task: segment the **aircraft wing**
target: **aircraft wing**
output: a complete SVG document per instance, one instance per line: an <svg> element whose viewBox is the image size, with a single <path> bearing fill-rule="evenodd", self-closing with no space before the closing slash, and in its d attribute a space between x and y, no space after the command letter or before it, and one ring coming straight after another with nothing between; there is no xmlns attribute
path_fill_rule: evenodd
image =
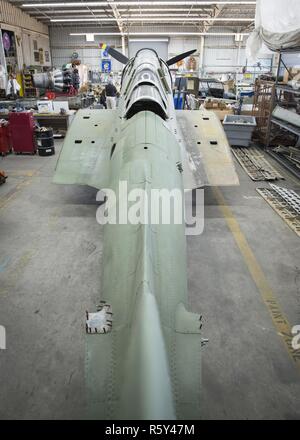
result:
<svg viewBox="0 0 300 440"><path fill-rule="evenodd" d="M110 156L113 144L115 125L117 110L98 110L85 109L78 111L71 126L68 131L55 171L54 182L62 184L77 184L88 185L100 189L107 185L109 177L109 168ZM178 132L183 148L183 155L184 183L185 189L191 189L207 185L216 186L237 185L239 181L235 169L232 156L226 135L218 118L212 111L202 110L179 110L175 112L178 125Z"/></svg>
<svg viewBox="0 0 300 440"><path fill-rule="evenodd" d="M181 143L185 145L190 169L193 173L195 182L195 187L199 187L204 185L215 186L227 186L239 184L239 180L236 172L227 138L219 119L214 112L205 110L176 110L176 118L180 129ZM185 185L185 189L194 189L189 187Z"/></svg>
<svg viewBox="0 0 300 440"><path fill-rule="evenodd" d="M116 110L98 110L84 109L78 111L67 133L64 143L56 168L54 178L54 183L65 184L77 184L88 185L100 189L106 186L108 179L110 155L113 143L113 138L112 133L114 129L114 122L117 116Z"/></svg>

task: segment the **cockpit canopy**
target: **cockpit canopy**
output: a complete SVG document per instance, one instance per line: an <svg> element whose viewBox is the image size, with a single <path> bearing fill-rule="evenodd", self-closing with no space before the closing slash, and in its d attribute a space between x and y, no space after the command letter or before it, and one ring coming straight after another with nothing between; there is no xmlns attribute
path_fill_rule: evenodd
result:
<svg viewBox="0 0 300 440"><path fill-rule="evenodd" d="M171 81L168 69L164 62L159 58L154 50L150 49L141 49L132 60L130 60L124 72L122 83L122 92L124 100L123 116L128 119L138 112L145 110L153 111L164 119L168 119L168 96L171 92Z"/></svg>

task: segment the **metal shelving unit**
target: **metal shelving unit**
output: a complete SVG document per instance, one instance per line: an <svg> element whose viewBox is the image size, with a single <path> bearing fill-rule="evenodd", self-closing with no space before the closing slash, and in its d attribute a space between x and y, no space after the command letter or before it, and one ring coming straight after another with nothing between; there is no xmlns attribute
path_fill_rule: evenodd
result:
<svg viewBox="0 0 300 440"><path fill-rule="evenodd" d="M271 120L271 123L275 124L280 127L286 130L291 132L296 135L300 137L300 128L299 128L292 124L281 120L277 118L272 116L270 120ZM296 146L300 146L300 144L298 145L297 145L299 142L299 138L296 145Z"/></svg>
<svg viewBox="0 0 300 440"><path fill-rule="evenodd" d="M276 84L276 89L287 92L295 94L299 94L300 96L300 90L293 89L292 87L284 85L280 85Z"/></svg>
<svg viewBox="0 0 300 440"><path fill-rule="evenodd" d="M256 128L255 133L259 140L263 145L266 145L267 132L269 123L270 116L273 108L272 108L274 97L275 89L275 85L274 81L265 80L261 79L256 79L255 84L253 104L252 111L252 115L255 116L257 125Z"/></svg>
<svg viewBox="0 0 300 440"><path fill-rule="evenodd" d="M38 89L34 87L33 78L33 74L37 72L32 68L28 68L23 70L23 83L24 97L27 98L36 97L34 98L39 97L39 89Z"/></svg>
<svg viewBox="0 0 300 440"><path fill-rule="evenodd" d="M300 104L300 90L294 89L290 86L285 84L279 83L279 76L281 68L284 67L288 72L289 76L291 76L288 68L282 59L282 55L288 53L299 53L300 49L289 51L287 50L279 52L279 58L275 83L270 103L270 110L268 120L265 140L265 144L267 148L267 152L271 154L271 156L277 160L291 172L299 178L300 178L300 167L290 159L288 155L274 151L274 147L280 145L292 145L297 148L300 147L300 127L286 120L275 117L272 113L276 106L286 109L297 109L297 113L299 114ZM295 142L295 136L297 139Z"/></svg>

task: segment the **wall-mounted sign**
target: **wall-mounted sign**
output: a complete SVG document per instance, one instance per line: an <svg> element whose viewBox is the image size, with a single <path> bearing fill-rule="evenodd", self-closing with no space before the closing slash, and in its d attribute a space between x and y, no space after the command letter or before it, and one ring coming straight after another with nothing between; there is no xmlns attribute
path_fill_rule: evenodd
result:
<svg viewBox="0 0 300 440"><path fill-rule="evenodd" d="M95 35L91 33L87 33L86 36L86 41L89 42L93 42L95 41L94 36Z"/></svg>
<svg viewBox="0 0 300 440"><path fill-rule="evenodd" d="M43 48L39 48L39 62L40 64L44 64L44 53Z"/></svg>
<svg viewBox="0 0 300 440"><path fill-rule="evenodd" d="M11 42L9 34L7 32L3 32L2 37L3 42L3 46L6 51L10 51L9 50L11 46Z"/></svg>
<svg viewBox="0 0 300 440"><path fill-rule="evenodd" d="M108 58L109 56L109 54L107 50L107 45L104 43L100 43L99 46L101 50L101 58Z"/></svg>
<svg viewBox="0 0 300 440"><path fill-rule="evenodd" d="M5 60L6 60L6 65L7 73L16 73L16 72L18 65L17 53L16 42L15 34L13 31L2 29L1 31L0 29L0 34L2 38L2 42Z"/></svg>
<svg viewBox="0 0 300 440"><path fill-rule="evenodd" d="M102 59L101 62L101 71L105 73L110 73L111 71L111 60L109 59Z"/></svg>

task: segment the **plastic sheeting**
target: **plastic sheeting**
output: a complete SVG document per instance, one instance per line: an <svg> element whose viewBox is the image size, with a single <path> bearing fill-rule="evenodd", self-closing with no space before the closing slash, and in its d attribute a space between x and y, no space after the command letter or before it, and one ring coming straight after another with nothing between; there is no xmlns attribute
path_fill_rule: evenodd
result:
<svg viewBox="0 0 300 440"><path fill-rule="evenodd" d="M289 49L300 47L300 0L272 0L257 0L255 22L255 30L252 32L247 41L246 52L247 58L254 60L263 53L268 53L272 50Z"/></svg>

